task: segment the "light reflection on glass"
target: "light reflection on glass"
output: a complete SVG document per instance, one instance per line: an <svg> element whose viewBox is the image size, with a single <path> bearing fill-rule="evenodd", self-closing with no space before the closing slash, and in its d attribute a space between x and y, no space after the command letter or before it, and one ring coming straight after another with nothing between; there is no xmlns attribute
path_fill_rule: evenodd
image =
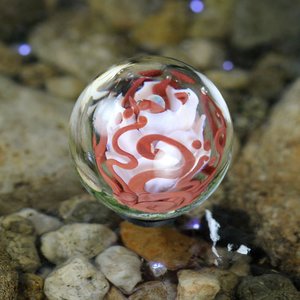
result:
<svg viewBox="0 0 300 300"><path fill-rule="evenodd" d="M185 225L185 228L189 230L197 230L201 228L201 226L199 218L192 218L192 219L188 221Z"/></svg>
<svg viewBox="0 0 300 300"><path fill-rule="evenodd" d="M149 262L149 266L154 276L157 277L164 275L167 271L167 269L165 265L163 263L159 262Z"/></svg>
<svg viewBox="0 0 300 300"><path fill-rule="evenodd" d="M18 53L22 56L28 56L31 52L32 51L31 46L25 43L20 45L19 45L18 49Z"/></svg>
<svg viewBox="0 0 300 300"><path fill-rule="evenodd" d="M234 67L234 65L232 61L227 60L225 61L224 61L222 66L225 71L231 71Z"/></svg>

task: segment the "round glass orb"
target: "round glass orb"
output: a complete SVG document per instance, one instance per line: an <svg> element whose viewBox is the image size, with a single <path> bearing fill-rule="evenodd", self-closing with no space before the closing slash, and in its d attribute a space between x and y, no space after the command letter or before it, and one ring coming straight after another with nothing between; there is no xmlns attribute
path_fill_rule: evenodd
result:
<svg viewBox="0 0 300 300"><path fill-rule="evenodd" d="M159 221L176 217L192 209L208 198L218 186L226 173L231 159L233 132L230 115L224 99L213 83L205 76L186 64L171 58L149 56L131 59L113 67L93 80L81 94L74 108L70 122L70 148L76 169L85 188L104 204L125 218L148 221Z"/></svg>

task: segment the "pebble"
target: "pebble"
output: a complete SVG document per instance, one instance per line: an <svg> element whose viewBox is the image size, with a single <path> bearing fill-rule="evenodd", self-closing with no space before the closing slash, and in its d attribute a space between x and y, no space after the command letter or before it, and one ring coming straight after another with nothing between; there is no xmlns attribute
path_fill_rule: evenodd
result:
<svg viewBox="0 0 300 300"><path fill-rule="evenodd" d="M19 73L22 67L22 60L19 54L11 48L0 42L0 73L10 76L11 76L15 75Z"/></svg>
<svg viewBox="0 0 300 300"><path fill-rule="evenodd" d="M255 229L256 241L265 251L271 259L272 265L278 266L286 272L300 273L300 243L295 228L299 228L300 212L300 191L298 177L300 165L299 155L300 147L300 131L295 129L300 125L300 108L299 104L300 84L300 78L288 88L278 103L272 110L268 123L260 130L253 133L238 160L230 171L228 178L228 189L229 193L226 198L226 207L247 211L252 225Z"/></svg>
<svg viewBox="0 0 300 300"><path fill-rule="evenodd" d="M184 37L186 33L188 22L188 17L186 13L187 7L185 3L180 1L165 1L164 5L157 14L150 15L144 19L144 21L137 26L135 28L132 32L132 40L139 46L148 50L158 50L168 45L175 45L181 41Z"/></svg>
<svg viewBox="0 0 300 300"><path fill-rule="evenodd" d="M236 0L228 0L224 1L214 0L206 0L204 10L200 13L195 13L192 19L192 23L190 28L188 34L193 37L200 37L218 39L222 39L228 37L232 30L232 15L235 9Z"/></svg>
<svg viewBox="0 0 300 300"><path fill-rule="evenodd" d="M59 264L77 254L81 254L88 258L92 258L107 248L117 240L116 234L108 228L100 224L94 224L74 223L76 224L65 225L55 231L44 234L41 238L41 250L44 256L52 263Z"/></svg>
<svg viewBox="0 0 300 300"><path fill-rule="evenodd" d="M108 248L96 257L96 263L99 267L102 272L108 280L123 291L128 294L132 292L137 283L142 280L140 267L142 263L140 258L133 252L129 250L122 246L113 246Z"/></svg>
<svg viewBox="0 0 300 300"><path fill-rule="evenodd" d="M0 291L1 299L4 300L10 300L15 299L17 298L18 288L18 273L15 269L14 267L15 267L10 257L7 252L3 249L1 238L0 239Z"/></svg>
<svg viewBox="0 0 300 300"><path fill-rule="evenodd" d="M40 235L50 231L53 231L61 227L63 224L58 218L41 213L34 209L30 208L25 208L20 211L16 213L16 214L29 220L30 220L34 227L37 234Z"/></svg>
<svg viewBox="0 0 300 300"><path fill-rule="evenodd" d="M177 285L166 282L158 281L149 281L139 285L136 289L136 291L127 299L132 300L174 300L176 297L176 286Z"/></svg>
<svg viewBox="0 0 300 300"><path fill-rule="evenodd" d="M52 77L46 80L45 82L46 88L52 95L64 98L75 100L77 99L84 88L85 87L84 83L80 80L71 76L62 76L58 77Z"/></svg>
<svg viewBox="0 0 300 300"><path fill-rule="evenodd" d="M112 286L109 291L105 296L104 300L125 300L127 299L118 289L113 286Z"/></svg>
<svg viewBox="0 0 300 300"><path fill-rule="evenodd" d="M14 215L8 215L0 219L0 223L1 243L4 247L6 251L10 256L12 260L18 268L25 272L35 272L40 265L40 259L35 245L36 239L34 227L30 221L20 216Z"/></svg>
<svg viewBox="0 0 300 300"><path fill-rule="evenodd" d="M167 227L151 228L147 228L134 225L126 221L125 221L120 224L121 229L120 233L123 242L125 246L144 258L148 261L158 262L163 264L170 270L175 270L183 267L187 265L193 253L193 248L196 244L195 240L178 232L177 230Z"/></svg>
<svg viewBox="0 0 300 300"><path fill-rule="evenodd" d="M248 72L244 70L239 69L235 69L230 71L216 70L210 70L205 73L209 79L213 81L215 85L222 89L244 89L248 87L250 80L250 76Z"/></svg>
<svg viewBox="0 0 300 300"><path fill-rule="evenodd" d="M26 274L21 274L18 300L26 300L30 299L35 300L44 300L43 286L44 282L43 278L35 274L31 273L24 273Z"/></svg>
<svg viewBox="0 0 300 300"><path fill-rule="evenodd" d="M178 282L177 293L178 291L177 300L213 300L220 289L220 284L217 278L209 274L202 274L201 272L190 270L182 270L178 272Z"/></svg>
<svg viewBox="0 0 300 300"><path fill-rule="evenodd" d="M68 120L73 104L57 97L52 97L43 92L21 86L0 75L0 109L1 113L0 124L1 131L0 150L0 176L1 180L0 191L0 215L13 213L25 207L51 211L55 211L59 202L82 191L78 178L73 169L70 159L67 138Z"/></svg>
<svg viewBox="0 0 300 300"><path fill-rule="evenodd" d="M95 268L87 259L81 256L72 258L56 269L45 279L44 291L49 300L102 300L109 289L109 284L102 273Z"/></svg>
<svg viewBox="0 0 300 300"><path fill-rule="evenodd" d="M59 208L59 214L62 219L67 223L72 223L76 222L83 223L93 223L108 224L115 223L115 221L119 220L118 216L109 209L96 200L94 196L89 195L88 193L84 193L70 198L62 202Z"/></svg>
<svg viewBox="0 0 300 300"><path fill-rule="evenodd" d="M300 299L300 294L289 279L281 275L277 274L268 274L259 276L256 277L250 276L243 278L237 289L237 296L238 300L272 300L276 299L295 300Z"/></svg>
<svg viewBox="0 0 300 300"><path fill-rule="evenodd" d="M124 43L122 37L111 34L108 26L104 23L103 18L93 17L90 11L83 8L72 12L71 10L55 14L44 22L39 24L31 34L29 40L32 46L33 51L41 60L50 64L67 73L76 77L85 83L89 81L95 76L120 60L125 56L128 56L127 49L131 47L128 42Z"/></svg>

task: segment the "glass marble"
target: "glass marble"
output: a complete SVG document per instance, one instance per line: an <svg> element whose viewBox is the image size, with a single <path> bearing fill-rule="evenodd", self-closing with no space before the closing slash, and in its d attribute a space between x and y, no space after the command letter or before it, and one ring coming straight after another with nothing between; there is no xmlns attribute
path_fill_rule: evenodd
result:
<svg viewBox="0 0 300 300"><path fill-rule="evenodd" d="M204 75L185 63L171 58L147 56L128 60L121 64L113 66L104 73L98 76L86 87L75 104L70 121L70 150L77 171L85 188L104 204L125 218L148 221L160 221L177 217L199 205L211 195L221 182L230 164L232 148L233 132L231 118L226 104L221 94L214 84Z"/></svg>

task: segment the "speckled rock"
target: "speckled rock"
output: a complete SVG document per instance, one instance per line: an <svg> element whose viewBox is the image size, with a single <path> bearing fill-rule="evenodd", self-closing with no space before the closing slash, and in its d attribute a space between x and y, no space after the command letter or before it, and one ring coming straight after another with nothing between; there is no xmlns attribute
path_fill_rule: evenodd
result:
<svg viewBox="0 0 300 300"><path fill-rule="evenodd" d="M201 272L190 270L182 270L178 272L178 284L177 293L178 291L177 300L213 300L220 289L220 284L218 280L214 276L207 274L202 274Z"/></svg>
<svg viewBox="0 0 300 300"><path fill-rule="evenodd" d="M26 272L35 272L40 265L40 261L35 244L36 239L34 227L30 221L20 216L14 215L8 215L0 219L0 237L1 243L5 248L10 257L17 267Z"/></svg>
<svg viewBox="0 0 300 300"><path fill-rule="evenodd" d="M134 288L138 282L142 280L140 267L142 263L140 258L133 252L121 246L112 246L104 251L96 257L96 263L99 267L102 272L110 282L112 282L114 285L127 293L131 293Z"/></svg>
<svg viewBox="0 0 300 300"><path fill-rule="evenodd" d="M121 223L121 238L126 247L127 247L146 259L147 261L151 261L163 263L168 269L173 270L186 266L193 254L193 248L196 244L195 240L180 233L176 230L168 227L150 228L146 228L134 225L125 221Z"/></svg>
<svg viewBox="0 0 300 300"><path fill-rule="evenodd" d="M124 31L138 25L146 16L155 12L160 8L162 0L151 0L153 1L143 0L136 1L128 0L104 0L100 1L96 0L88 0L93 13L98 14L103 18L113 27L118 30Z"/></svg>
<svg viewBox="0 0 300 300"><path fill-rule="evenodd" d="M103 225L99 224L90 224L76 223L74 224L66 225L55 231L43 235L41 239L41 251L48 260L56 264L61 263L77 254L81 254L87 258L91 258L97 255L116 241L117 237L115 233Z"/></svg>
<svg viewBox="0 0 300 300"><path fill-rule="evenodd" d="M234 11L235 7L237 1L235 0L219 1L221 0L206 0L204 9L200 14L195 14L192 19L192 23L191 27L189 31L189 35L193 37L219 38L223 38L227 36L231 33L232 25L232 15Z"/></svg>
<svg viewBox="0 0 300 300"><path fill-rule="evenodd" d="M292 6L286 0L279 0L275 1L269 0L262 1L258 0L243 0L237 2L235 13L233 17L233 40L236 46L243 48L250 48L267 44L268 43L278 43L282 47L299 46L300 27L298 25L300 14L300 2L294 2Z"/></svg>
<svg viewBox="0 0 300 300"><path fill-rule="evenodd" d="M91 223L110 224L114 222L120 218L109 209L103 205L98 201L96 201L95 197L85 193L86 194L81 194L73 197L62 202L59 208L59 215L63 218L65 222L70 223L74 222Z"/></svg>
<svg viewBox="0 0 300 300"><path fill-rule="evenodd" d="M257 236L257 242L269 255L273 264L288 272L300 273L300 244L296 230L300 225L300 188L298 178L300 163L299 157L300 149L300 132L297 128L300 124L300 108L299 104L300 84L299 78L286 92L280 101L274 108L271 114L269 122L260 130L253 135L244 149L240 158L230 172L228 179L230 192L226 200L225 206L245 210L250 216L252 224Z"/></svg>
<svg viewBox="0 0 300 300"><path fill-rule="evenodd" d="M20 211L16 213L16 214L29 220L30 220L34 227L37 234L40 235L47 232L55 230L61 227L63 224L58 218L41 213L34 209L29 208L25 208Z"/></svg>
<svg viewBox="0 0 300 300"><path fill-rule="evenodd" d="M3 251L3 246L0 241L0 291L1 299L6 300L14 300L17 298L18 280L18 274L16 270L15 270L10 257L4 249Z"/></svg>
<svg viewBox="0 0 300 300"><path fill-rule="evenodd" d="M1 180L0 187L0 214L6 214L17 211L25 207L55 210L59 201L78 193L82 190L70 161L68 148L67 129L69 116L72 108L72 104L56 97L52 97L42 92L20 86L0 76L0 109L1 113L0 124L0 176Z"/></svg>
<svg viewBox="0 0 300 300"><path fill-rule="evenodd" d="M124 48L123 40L116 36L111 34L108 28L103 22L102 18L91 16L90 12L83 9L75 11L69 11L58 14L36 27L30 38L30 42L32 45L33 51L40 59L52 64L62 70L71 74L85 82L90 80L95 76L120 60L122 56L120 52L128 49L128 42Z"/></svg>
<svg viewBox="0 0 300 300"><path fill-rule="evenodd" d="M43 18L45 14L45 2L38 0L30 0L25 2L21 0L0 0L0 17L2 25L0 29L0 38L9 40L18 38L20 34L24 34L28 30L30 25Z"/></svg>
<svg viewBox="0 0 300 300"><path fill-rule="evenodd" d="M9 76L18 74L20 72L21 68L22 59L21 58L16 51L12 48L7 47L6 45L0 42L0 73L4 74L9 75Z"/></svg>
<svg viewBox="0 0 300 300"><path fill-rule="evenodd" d="M21 275L20 279L18 300L26 300L30 299L37 300L43 300L44 298L43 288L44 280L39 276L35 274L30 273L26 273Z"/></svg>
<svg viewBox="0 0 300 300"><path fill-rule="evenodd" d="M132 38L135 43L140 46L146 49L151 50L156 50L168 45L172 44L176 44L182 40L185 35L188 21L188 17L186 13L187 7L185 3L180 1L171 1L167 0L169 1L165 1L164 5L160 11L155 14L149 16L145 18L143 22L133 30L132 34Z"/></svg>
<svg viewBox="0 0 300 300"><path fill-rule="evenodd" d="M129 297L129 300L174 300L176 297L176 285L168 282L156 281L149 281L144 283L143 283L138 286L136 291Z"/></svg>
<svg viewBox="0 0 300 300"><path fill-rule="evenodd" d="M65 98L76 100L79 96L85 86L82 81L78 79L71 76L62 76L58 77L54 77L50 78L45 82L46 88L52 95L60 97Z"/></svg>
<svg viewBox="0 0 300 300"><path fill-rule="evenodd" d="M45 81L54 76L57 74L57 70L52 66L51 65L40 62L35 62L37 63L32 63L23 65L22 68L18 74L18 76L22 82L23 84L37 88L39 88L44 87L45 83Z"/></svg>
<svg viewBox="0 0 300 300"><path fill-rule="evenodd" d="M95 268L86 258L80 256L71 259L56 269L46 278L44 286L44 291L49 300L59 300L63 299L70 300L102 300L109 289L109 284L102 273Z"/></svg>
<svg viewBox="0 0 300 300"><path fill-rule="evenodd" d="M250 77L249 73L243 70L239 69L235 69L231 71L213 70L207 71L206 74L210 80L211 79L218 87L218 88L229 89L244 89L248 87L250 81Z"/></svg>
<svg viewBox="0 0 300 300"><path fill-rule="evenodd" d="M293 285L291 281L287 278L278 274L268 274L255 277L251 276L245 277L238 286L237 293L238 300L269 300L278 299L293 300L300 299L300 294Z"/></svg>

